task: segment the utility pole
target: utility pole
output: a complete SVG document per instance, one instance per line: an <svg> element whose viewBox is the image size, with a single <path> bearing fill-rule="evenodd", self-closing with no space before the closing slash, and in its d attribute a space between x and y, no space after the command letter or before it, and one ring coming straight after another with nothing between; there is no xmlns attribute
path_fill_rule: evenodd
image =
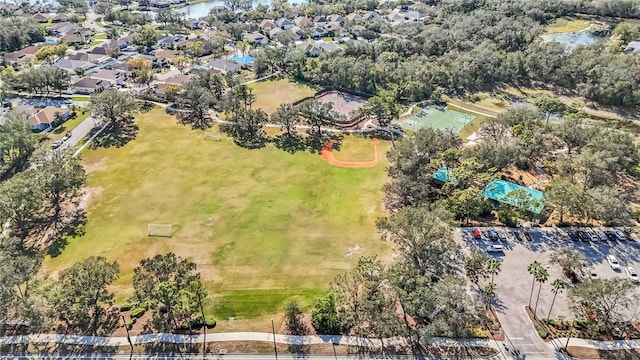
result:
<svg viewBox="0 0 640 360"><path fill-rule="evenodd" d="M124 315L120 316L122 317L123 322L127 335L127 339L130 345L131 349L131 353L133 353L133 345L130 336L129 330Z"/></svg>
<svg viewBox="0 0 640 360"><path fill-rule="evenodd" d="M277 347L276 345L275 332L274 321L275 320L271 319L272 327L273 340L275 356L276 360L278 359Z"/></svg>

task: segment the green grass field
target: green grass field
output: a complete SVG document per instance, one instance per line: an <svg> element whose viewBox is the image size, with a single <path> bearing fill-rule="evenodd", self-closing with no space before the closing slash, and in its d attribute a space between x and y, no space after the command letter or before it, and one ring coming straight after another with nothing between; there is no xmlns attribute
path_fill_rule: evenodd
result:
<svg viewBox="0 0 640 360"><path fill-rule="evenodd" d="M374 160L375 156L375 152L376 146L369 140L360 140L358 141L347 141L342 143L339 150L334 150L333 153L334 158L338 160L345 161L359 162L360 161L369 161Z"/></svg>
<svg viewBox="0 0 640 360"><path fill-rule="evenodd" d="M221 141L205 140L201 132L177 125L175 118L167 115L159 108L137 117L139 132L137 138L123 147L87 151L83 160L89 173L90 200L87 208L88 218L85 236L68 239L68 244L57 257L45 259L45 267L54 273L92 255L101 255L120 262L121 276L113 287L122 302L131 291L132 271L142 258L170 251L196 262L205 282L217 299L210 312L222 319L232 316L242 320L279 312L284 301L293 296L299 297L308 304L326 288L334 275L351 267L360 254L349 254L351 247L359 246L364 254L389 255L390 246L380 240L375 228L375 219L386 214L381 207L381 189L385 179L385 161L373 168L349 169L331 166L318 155L305 152L290 154L271 146L257 150L242 149L226 138ZM173 238L147 238L147 223L173 223ZM381 154L389 148L389 143L380 143Z"/></svg>
<svg viewBox="0 0 640 360"><path fill-rule="evenodd" d="M256 96L256 102L253 104L253 108L259 108L269 114L275 111L278 106L283 103L290 103L303 98L314 95L316 91L306 85L294 82L287 79L283 79L279 80L270 80L252 83L247 86L253 89Z"/></svg>
<svg viewBox="0 0 640 360"><path fill-rule="evenodd" d="M574 32L584 30L588 28L592 24L590 21L582 19L568 17L566 18L560 18L545 27L545 34L563 33L570 32Z"/></svg>

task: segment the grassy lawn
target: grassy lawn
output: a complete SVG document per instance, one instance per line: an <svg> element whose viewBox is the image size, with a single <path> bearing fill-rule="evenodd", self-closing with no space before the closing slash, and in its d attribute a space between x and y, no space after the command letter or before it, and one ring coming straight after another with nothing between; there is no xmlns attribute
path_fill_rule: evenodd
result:
<svg viewBox="0 0 640 360"><path fill-rule="evenodd" d="M305 152L290 154L271 146L257 150L242 149L228 139L217 141L204 140L201 132L177 125L174 117L167 115L159 108L138 116L139 132L137 138L123 147L87 151L83 160L87 168L90 197L85 235L70 239L60 255L45 259L45 267L54 273L92 255L100 255L120 261L121 276L112 289L118 293L117 301L123 301L131 291L132 271L142 258L171 251L196 262L203 279L217 299L209 311L222 320L232 315L238 319L250 319L279 312L284 301L295 295L308 304L327 287L334 275L351 267L359 254L349 256L349 248L359 246L364 254L388 255L390 246L380 240L375 228L375 219L386 214L381 207L381 189L384 182L386 161L373 168L351 169L330 166L318 155ZM147 238L147 223L173 223L173 238ZM389 143L380 143L381 154L389 148Z"/></svg>
<svg viewBox="0 0 640 360"><path fill-rule="evenodd" d="M71 99L73 101L90 101L90 96L72 96Z"/></svg>
<svg viewBox="0 0 640 360"><path fill-rule="evenodd" d="M108 39L107 34L103 33L97 33L94 37L94 39L99 40L106 40Z"/></svg>
<svg viewBox="0 0 640 360"><path fill-rule="evenodd" d="M58 140L56 139L62 138L67 131L71 131L79 124L83 121L90 115L90 111L79 107L76 111L76 117L68 120L54 129L51 133L49 137L53 140ZM84 114L82 113L84 109Z"/></svg>
<svg viewBox="0 0 640 360"><path fill-rule="evenodd" d="M545 27L545 33L548 34L574 32L585 30L590 27L592 23L587 20L574 18L572 17L558 19L552 23Z"/></svg>
<svg viewBox="0 0 640 360"><path fill-rule="evenodd" d="M282 103L290 103L308 96L313 96L316 91L306 85L297 83L286 79L282 79L280 80L268 80L249 84L249 87L253 89L256 96L256 101L253 105L254 108L259 108L270 114Z"/></svg>
<svg viewBox="0 0 640 360"><path fill-rule="evenodd" d="M483 123L488 119L488 117L476 114L457 107L453 105L448 105L447 108L451 110L457 111L475 116L473 120L464 126L458 133L459 136L464 140L465 140L471 135L478 130Z"/></svg>
<svg viewBox="0 0 640 360"><path fill-rule="evenodd" d="M90 45L91 46L99 45L105 42L103 41L105 40L95 40L91 42Z"/></svg>
<svg viewBox="0 0 640 360"><path fill-rule="evenodd" d="M345 161L351 161L355 162L362 161L369 161L374 160L375 156L375 145L369 140L363 140L359 141L347 141L341 144L339 151L333 151L334 158L338 160Z"/></svg>

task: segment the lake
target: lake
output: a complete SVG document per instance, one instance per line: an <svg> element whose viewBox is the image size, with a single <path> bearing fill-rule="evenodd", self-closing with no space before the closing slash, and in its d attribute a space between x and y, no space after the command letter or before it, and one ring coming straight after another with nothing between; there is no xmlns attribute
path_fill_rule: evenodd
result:
<svg viewBox="0 0 640 360"><path fill-rule="evenodd" d="M545 35L543 37L545 41L555 41L560 43L564 45L569 51L573 51L577 46L582 45L587 46L595 44L598 38L590 31L583 31L581 32L576 32L560 33Z"/></svg>
<svg viewBox="0 0 640 360"><path fill-rule="evenodd" d="M176 8L175 10L181 13L185 13L188 18L200 18L204 17L208 15L211 8L224 5L224 1L220 0L214 0L183 6L185 7ZM253 0L253 6L260 5L258 4L268 5L273 1L271 0ZM290 2L293 5L307 2L298 0Z"/></svg>

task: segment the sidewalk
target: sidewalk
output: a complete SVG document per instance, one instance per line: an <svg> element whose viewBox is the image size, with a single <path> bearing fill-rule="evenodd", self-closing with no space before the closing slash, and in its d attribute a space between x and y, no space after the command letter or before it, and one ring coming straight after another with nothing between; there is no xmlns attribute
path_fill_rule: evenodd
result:
<svg viewBox="0 0 640 360"><path fill-rule="evenodd" d="M0 337L0 345L42 343L52 343L74 345L109 346L117 347L130 345L126 337L107 337L52 334L33 334L22 336ZM281 344L306 345L332 343L336 345L363 346L376 347L381 345L381 340L357 337L334 335L308 336L296 336L275 334L275 342ZM205 335L149 334L131 337L131 341L134 345L150 343L168 343L181 344L202 343L205 339ZM212 333L206 335L206 343L237 341L243 341L274 342L272 333L256 332L232 332L230 333ZM465 346L470 347L486 347L499 350L499 346L489 340L481 339L474 339L456 340L444 338L432 338L428 343L440 346L447 347ZM384 345L406 344L406 339L397 337L384 339Z"/></svg>

